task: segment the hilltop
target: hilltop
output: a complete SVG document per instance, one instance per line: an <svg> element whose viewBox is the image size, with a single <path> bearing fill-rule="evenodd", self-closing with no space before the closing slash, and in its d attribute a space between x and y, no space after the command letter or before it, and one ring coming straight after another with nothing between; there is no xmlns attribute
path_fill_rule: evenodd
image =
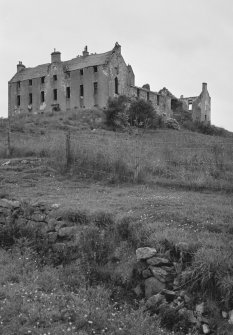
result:
<svg viewBox="0 0 233 335"><path fill-rule="evenodd" d="M11 135L12 157L6 157L7 132L3 124L0 133L1 138L0 153L0 172L1 198L21 202L25 213L30 213L32 204L43 204L48 207L57 206L56 220L63 223L66 228L75 224L83 235L86 231L89 237L86 241L87 247L81 244L85 258L90 267L88 271L78 265L79 260L72 249L61 254L59 263L49 254L43 255L47 261L36 260L40 263L38 270L33 268L34 286L29 289L29 283L21 273L28 262L17 264L17 252L7 256L8 264L12 261L17 277L9 296L4 285L10 288L11 279L8 265L2 265L5 274L0 286L12 310L18 285L27 291L36 289L50 297L52 309L57 315L50 324L44 316L44 332L52 334L68 333L69 323L52 299L52 293L65 299L76 292L81 300L75 302L77 308L85 308L92 323L84 322L82 330L74 310L71 318L71 334L97 334L101 323L110 329L105 334L123 334L145 334L159 331L161 325L167 328L167 333L172 330L185 334L192 328L201 333L203 323L215 334L231 333L233 327L222 316L222 311L226 312L228 321L233 305L232 300L233 288L231 260L232 246L231 242L233 209L232 193L233 189L233 142L232 138L205 135L185 130L156 129L152 130L110 131L102 124L103 116L101 112L85 111L79 114L58 112L50 115L36 115L14 118L11 125ZM160 254L177 264L176 272L182 274L182 288L190 297L189 305L185 304L186 311L183 316L175 317L175 311L170 304L166 314L162 309L156 309L157 319L151 310L152 319L145 317L138 303L144 296L133 291L140 280L134 269L138 264L134 254L139 247L156 248ZM12 243L17 250L36 250L39 254L48 247L38 245L38 240L23 229L16 217L17 228L5 226L16 237ZM17 313L24 313L26 329L31 331L36 323L30 315L29 310L6 315L2 327L3 332L14 323L23 329ZM116 320L108 321L109 313L116 313L106 307L111 298L121 305L127 304L120 316L123 326L119 325ZM205 309L201 321L191 324L186 312L204 301ZM89 305L93 299L102 298L105 306L101 315L93 302L93 309L83 302L86 296ZM41 334L43 317L35 311L35 316L40 323L35 334ZM184 259L177 257L175 250L180 251L180 243L185 244ZM67 136L70 132L70 157L67 167ZM92 257L93 250L101 250L101 261ZM39 301L31 303L38 309L42 306ZM49 286L51 281L57 283L54 290ZM86 292L82 285L82 280L89 286ZM67 256L76 260L67 263ZM140 328L137 319L144 325L144 329ZM26 256L31 262L35 255ZM65 273L72 279L68 284ZM2 259L7 257L2 249ZM178 288L177 299L182 292ZM179 331L174 322L180 326ZM67 313L71 312L70 306Z"/></svg>

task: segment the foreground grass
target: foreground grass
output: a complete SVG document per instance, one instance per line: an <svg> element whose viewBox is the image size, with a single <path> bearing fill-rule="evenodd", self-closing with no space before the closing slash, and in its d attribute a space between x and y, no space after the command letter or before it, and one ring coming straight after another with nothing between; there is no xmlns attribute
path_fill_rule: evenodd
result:
<svg viewBox="0 0 233 335"><path fill-rule="evenodd" d="M154 334L169 334L159 328L157 321L143 313L142 308L134 309L130 306L125 304L116 304L111 298L110 291L102 286L90 287L85 287L82 278L78 263L71 266L56 268L49 266L42 267L38 264L36 256L28 249L23 251L13 247L13 250L9 251L0 250L0 308L1 312L0 319L0 330L1 334L13 335L20 335L31 334L35 335L86 334L129 334L133 335Z"/></svg>

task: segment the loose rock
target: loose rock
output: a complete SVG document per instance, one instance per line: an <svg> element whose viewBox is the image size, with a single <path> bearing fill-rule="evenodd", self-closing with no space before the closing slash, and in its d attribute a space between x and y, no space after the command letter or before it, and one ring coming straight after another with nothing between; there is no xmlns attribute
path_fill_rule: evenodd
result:
<svg viewBox="0 0 233 335"><path fill-rule="evenodd" d="M149 267L154 277L158 279L158 280L162 282L166 282L166 276L168 275L167 271L164 270L160 268L156 267L153 267L151 266Z"/></svg>
<svg viewBox="0 0 233 335"><path fill-rule="evenodd" d="M210 333L210 329L208 325L207 324L203 324L202 326L202 330L204 334L209 334Z"/></svg>
<svg viewBox="0 0 233 335"><path fill-rule="evenodd" d="M138 248L136 251L136 255L137 261L141 260L145 260L150 258L156 255L157 254L157 250L153 248L147 247L141 247L143 248Z"/></svg>
<svg viewBox="0 0 233 335"><path fill-rule="evenodd" d="M163 295L159 293L157 294L152 296L147 300L146 305L145 303L146 308L150 309L154 309L156 308L162 303L166 301Z"/></svg>
<svg viewBox="0 0 233 335"><path fill-rule="evenodd" d="M165 265L169 264L169 260L165 258L157 257L153 257L149 259L147 259L147 263L148 265L157 266Z"/></svg>
<svg viewBox="0 0 233 335"><path fill-rule="evenodd" d="M145 280L145 296L146 298L150 298L151 296L161 292L162 290L166 288L166 285L157 279L153 277L152 277Z"/></svg>

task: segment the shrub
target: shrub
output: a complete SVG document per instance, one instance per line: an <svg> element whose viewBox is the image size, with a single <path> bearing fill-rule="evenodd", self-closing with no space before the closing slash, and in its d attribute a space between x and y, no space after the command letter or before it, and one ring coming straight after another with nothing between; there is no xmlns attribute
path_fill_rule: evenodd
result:
<svg viewBox="0 0 233 335"><path fill-rule="evenodd" d="M112 213L108 213L103 211L99 211L101 212L94 213L93 218L93 220L96 226L102 229L105 228L107 228L113 225L114 223L114 217Z"/></svg>
<svg viewBox="0 0 233 335"><path fill-rule="evenodd" d="M128 111L129 115L129 119L130 125L144 128L150 127L153 125L153 121L155 117L156 113L154 109L152 104L149 102L139 99L140 100L136 100L131 103Z"/></svg>
<svg viewBox="0 0 233 335"><path fill-rule="evenodd" d="M83 210L76 209L70 208L66 208L68 209L59 210L56 214L56 215L61 217L64 220L73 223L77 224L84 225L88 224L90 221L89 213L87 211Z"/></svg>
<svg viewBox="0 0 233 335"><path fill-rule="evenodd" d="M106 124L114 129L121 127L127 126L128 122L127 108L129 103L129 98L123 95L118 96L120 97L110 98L109 97L107 108L104 112L105 112L106 120Z"/></svg>
<svg viewBox="0 0 233 335"><path fill-rule="evenodd" d="M166 119L164 123L166 127L171 129L180 130L180 128L179 124L176 120L172 118L167 118L169 119Z"/></svg>

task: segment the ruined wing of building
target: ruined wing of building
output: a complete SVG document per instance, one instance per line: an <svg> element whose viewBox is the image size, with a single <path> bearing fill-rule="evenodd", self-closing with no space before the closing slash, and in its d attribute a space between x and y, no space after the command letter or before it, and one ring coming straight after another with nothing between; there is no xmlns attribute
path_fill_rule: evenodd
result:
<svg viewBox="0 0 233 335"><path fill-rule="evenodd" d="M121 47L117 42L113 49L107 52L99 54L89 54L87 46L81 55L67 61L61 61L61 52L54 50L51 54L51 62L46 64L39 65L32 68L27 68L21 61L17 66L17 72L8 83L8 116L20 113L40 113L58 110L64 111L85 108L103 108L107 106L108 99L120 95L125 95L137 99L143 99L151 102L158 114L165 114L168 118L182 110L191 112L194 120L205 121L210 122L210 97L207 90L207 85L203 83L203 90L199 97L192 98L182 98L178 99L174 96L165 88L157 92L151 91L149 84L139 87L135 86L135 76L132 67L126 63L121 53Z"/></svg>

